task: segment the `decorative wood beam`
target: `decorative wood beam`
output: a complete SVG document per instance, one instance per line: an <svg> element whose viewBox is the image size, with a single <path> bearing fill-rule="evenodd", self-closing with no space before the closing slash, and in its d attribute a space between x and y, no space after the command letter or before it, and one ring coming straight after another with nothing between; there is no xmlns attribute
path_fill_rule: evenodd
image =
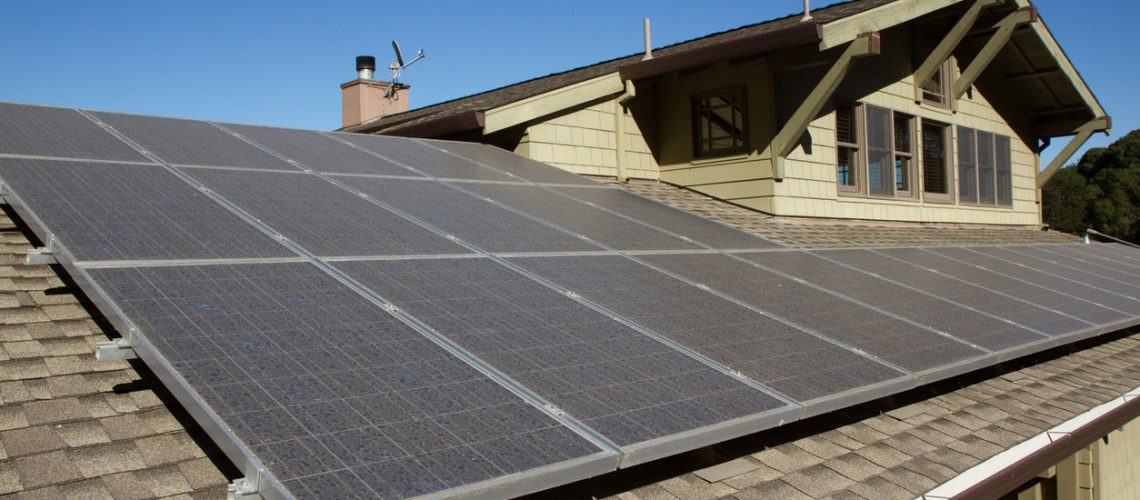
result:
<svg viewBox="0 0 1140 500"><path fill-rule="evenodd" d="M772 178L778 181L783 181L783 160L796 146L809 125L839 87L850 68L856 59L871 56L878 56L881 49L881 40L878 32L863 34L850 43L820 81L792 115L772 140Z"/></svg>
<svg viewBox="0 0 1140 500"><path fill-rule="evenodd" d="M976 0L962 16L954 26L927 57L915 72L914 79L914 98L916 103L922 102L922 87L935 73L952 54L960 43L970 31L982 11L986 8L1003 3L1007 0Z"/></svg>
<svg viewBox="0 0 1140 500"><path fill-rule="evenodd" d="M1090 121L1075 130L1076 135L1062 150L1052 161L1048 166L1037 175L1036 184L1037 188L1042 188L1069 160L1075 153L1096 132L1111 130L1111 117L1105 116Z"/></svg>
<svg viewBox="0 0 1140 500"><path fill-rule="evenodd" d="M881 50L881 41L878 31L861 35L850 43L821 80L775 136L770 146L773 160L773 176L778 182L784 178L783 160L795 147L811 122L819 113L841 83L856 59L879 54Z"/></svg>
<svg viewBox="0 0 1140 500"><path fill-rule="evenodd" d="M1008 42L1016 29L1022 25L1034 22L1038 19L1036 8L1031 6L1015 10L993 26L998 29L966 69L962 71L961 76L954 82L952 98L955 105L997 55Z"/></svg>

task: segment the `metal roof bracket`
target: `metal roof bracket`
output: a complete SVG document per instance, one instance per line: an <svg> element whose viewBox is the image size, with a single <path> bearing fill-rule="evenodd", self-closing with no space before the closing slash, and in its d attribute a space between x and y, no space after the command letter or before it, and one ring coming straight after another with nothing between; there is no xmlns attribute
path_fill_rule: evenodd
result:
<svg viewBox="0 0 1140 500"><path fill-rule="evenodd" d="M240 478L236 479L227 486L227 500L249 500L262 498L259 492L259 477L255 476L252 480L248 478Z"/></svg>
<svg viewBox="0 0 1140 500"><path fill-rule="evenodd" d="M127 333L126 337L106 341L96 342L95 354L97 361L110 361L136 359L138 358L137 352L133 349L136 330L132 327Z"/></svg>
<svg viewBox="0 0 1140 500"><path fill-rule="evenodd" d="M26 256L26 265L50 265L59 263L55 255L55 237L50 237L46 246L28 250Z"/></svg>

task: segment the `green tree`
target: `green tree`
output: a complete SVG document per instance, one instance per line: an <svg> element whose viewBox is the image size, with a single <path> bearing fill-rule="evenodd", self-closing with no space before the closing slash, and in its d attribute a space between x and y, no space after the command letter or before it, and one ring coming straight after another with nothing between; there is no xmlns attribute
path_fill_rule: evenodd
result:
<svg viewBox="0 0 1140 500"><path fill-rule="evenodd" d="M1130 241L1140 241L1140 130L1134 130L1105 148L1093 148L1086 152L1078 162L1059 171L1043 189L1043 216L1046 223L1059 230L1078 233L1090 227L1102 232Z"/></svg>

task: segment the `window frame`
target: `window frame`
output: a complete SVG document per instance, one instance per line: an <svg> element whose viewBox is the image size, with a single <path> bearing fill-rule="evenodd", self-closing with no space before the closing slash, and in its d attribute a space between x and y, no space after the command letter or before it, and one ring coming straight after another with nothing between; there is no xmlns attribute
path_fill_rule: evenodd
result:
<svg viewBox="0 0 1140 500"><path fill-rule="evenodd" d="M839 102L834 105L836 124L836 184L840 193L855 194L862 194L864 185L862 172L865 168L865 144L863 110L862 104L854 102ZM838 111L840 107L851 107L854 132L854 143L840 143L838 132ZM849 174L853 179L853 184L840 184L838 175L839 151L841 147L853 150L850 160L851 165Z"/></svg>
<svg viewBox="0 0 1140 500"><path fill-rule="evenodd" d="M919 117L889 108L855 101L834 101L832 112L835 116L835 169L837 192L844 196L854 196L887 200L917 200L918 156L916 141L917 133L916 125ZM869 175L870 152L867 115L868 107L884 111L890 116L888 143L890 147L890 174L891 194L877 194L871 192ZM906 189L898 189L895 180L897 175L896 162L900 155L896 141L896 122L900 117L907 120L907 130L910 135L911 152L901 152L909 161L904 176L906 180ZM838 131L839 109L843 107L852 107L856 143L840 142ZM852 156L854 185L840 184L838 172L840 147L855 150Z"/></svg>
<svg viewBox="0 0 1140 500"><path fill-rule="evenodd" d="M956 126L958 138L956 142L960 147L962 134L968 134L972 136L973 144L973 157L971 158L974 170L974 183L973 188L974 200L961 200L961 185L957 183L959 191L958 198L960 205L983 207L1012 208L1013 204L1012 171L1012 138L1001 134L959 125ZM993 191L993 202L984 202L981 189L982 185L982 167L983 153L987 153L991 172L989 178ZM1004 142L1009 148L1004 158L1007 162L1006 171L1010 176L1008 197L1003 201L1003 194L999 192L1001 185L999 178L1003 168L998 163L1004 157L999 152L999 144ZM983 152L980 139L982 134L990 135L988 151ZM964 151L959 147L957 153L957 166L961 168Z"/></svg>
<svg viewBox="0 0 1140 500"><path fill-rule="evenodd" d="M737 85L708 91L691 94L692 146L692 157L701 159L745 153L749 152L749 132L748 101L747 88L743 85ZM711 112L711 107L706 108L701 105L701 100L713 97L732 94L739 93L741 120L739 133L742 144L726 148L703 150L702 146L713 139L702 137L701 116L706 109ZM729 136L735 139L736 133Z"/></svg>
<svg viewBox="0 0 1140 500"><path fill-rule="evenodd" d="M951 103L949 97L952 81L950 77L953 66L953 56L952 56L943 61L936 73L927 81L933 81L937 78L941 92L939 93L931 93L935 98L929 97L925 81L920 84L922 103L946 109L951 108Z"/></svg>
<svg viewBox="0 0 1140 500"><path fill-rule="evenodd" d="M922 194L922 200L926 202L951 204L955 202L956 188L956 178L952 166L955 165L954 158L954 145L951 132L954 127L950 124L922 117L920 133L923 144L919 170L921 174ZM925 140L928 125L941 128L941 134L943 154L941 169L946 189L943 193L926 190L926 164L928 160L926 155Z"/></svg>

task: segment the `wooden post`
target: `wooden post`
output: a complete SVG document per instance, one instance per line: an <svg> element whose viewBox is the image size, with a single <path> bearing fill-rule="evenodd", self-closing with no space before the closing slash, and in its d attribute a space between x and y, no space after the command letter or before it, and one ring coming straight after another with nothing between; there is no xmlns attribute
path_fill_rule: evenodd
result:
<svg viewBox="0 0 1140 500"><path fill-rule="evenodd" d="M966 69L962 71L961 76L954 82L952 97L956 107L957 102L973 84L983 71L1009 41L1014 31L1020 26L1037 20L1037 13L1035 7L1026 7L1013 12L994 25L998 29Z"/></svg>
<svg viewBox="0 0 1140 500"><path fill-rule="evenodd" d="M1075 153L1095 132L1104 131L1111 129L1111 118L1106 116L1094 119L1088 122L1075 130L1076 135L1051 162L1048 166L1037 175L1036 182L1037 188L1042 188L1069 160Z"/></svg>

